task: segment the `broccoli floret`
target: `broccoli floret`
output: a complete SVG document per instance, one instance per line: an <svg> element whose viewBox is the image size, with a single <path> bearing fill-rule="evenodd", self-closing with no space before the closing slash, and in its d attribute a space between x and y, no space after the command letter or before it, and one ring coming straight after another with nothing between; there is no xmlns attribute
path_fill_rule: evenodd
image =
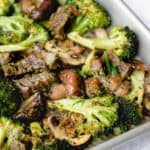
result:
<svg viewBox="0 0 150 150"><path fill-rule="evenodd" d="M142 105L144 93L144 82L145 72L141 70L134 70L131 75L131 92L127 95L124 97L130 101L135 102L137 104L138 108L138 110L142 117Z"/></svg>
<svg viewBox="0 0 150 150"><path fill-rule="evenodd" d="M80 34L84 34L86 32L91 30L92 29L100 27L108 27L110 25L111 21L111 20L108 14L104 8L94 0L63 0L59 0L59 3L62 4L68 4L75 5L79 8L80 12L80 15L76 18L74 23L73 24L71 31L72 32L74 31L79 33Z"/></svg>
<svg viewBox="0 0 150 150"><path fill-rule="evenodd" d="M29 19L26 17L16 16L13 16L9 17L0 17L0 30L1 28L0 37L0 43L4 45L0 45L0 52L7 52L20 51L25 50L34 45L43 46L47 40L48 40L49 36L46 30L40 25L32 22L33 21Z"/></svg>
<svg viewBox="0 0 150 150"><path fill-rule="evenodd" d="M23 127L17 123L14 123L9 119L2 117L0 119L0 149L3 148L1 149L9 150L13 141L15 141L19 140L20 133L23 131Z"/></svg>
<svg viewBox="0 0 150 150"><path fill-rule="evenodd" d="M47 143L44 144L44 143L36 145L37 146L33 149L31 150L76 150L76 148L72 146L65 140L55 140L54 142L47 144L49 143L45 144Z"/></svg>
<svg viewBox="0 0 150 150"><path fill-rule="evenodd" d="M14 2L14 0L0 0L0 16L4 16L8 14L10 9L10 8Z"/></svg>
<svg viewBox="0 0 150 150"><path fill-rule="evenodd" d="M8 117L12 116L13 113L16 112L21 102L21 96L19 92L19 91L16 86L13 82L13 81L8 80L1 78L0 81L0 115L3 116L8 116Z"/></svg>
<svg viewBox="0 0 150 150"><path fill-rule="evenodd" d="M68 37L75 42L85 47L92 49L98 49L105 50L109 49L114 50L112 51L122 59L126 60L128 59L132 59L137 54L138 44L138 40L136 35L132 30L127 27L115 27L117 26L113 27L109 33L109 37L107 38L86 38L79 35L78 32L72 32L68 34Z"/></svg>
<svg viewBox="0 0 150 150"><path fill-rule="evenodd" d="M118 107L117 103L114 102L114 97L110 95L111 96L106 96L98 97L90 99L88 99L72 98L74 99L68 98L57 101L51 102L50 101L48 105L50 106L54 106L61 110L67 110L67 111L79 113L83 115L86 121L82 123L77 127L77 131L79 135L84 135L89 134L95 136L100 133L102 133L105 129L106 128L110 128L116 121L118 117L117 113Z"/></svg>
<svg viewBox="0 0 150 150"><path fill-rule="evenodd" d="M96 73L92 70L91 63L94 58L95 54L95 51L92 51L87 57L87 58L83 66L82 67L81 72L80 70L80 75L85 78L85 77L90 76Z"/></svg>
<svg viewBox="0 0 150 150"><path fill-rule="evenodd" d="M138 105L135 103L131 101L128 101L122 98L121 97L118 101L119 105L119 113L118 117L119 115L119 120L122 126L123 125L136 125L140 122L141 118L141 116L138 110Z"/></svg>
<svg viewBox="0 0 150 150"><path fill-rule="evenodd" d="M9 17L1 16L0 19L0 43L2 47L2 44L7 44L20 42L25 39L28 35L27 31L30 26L33 22L31 19L18 16L13 16Z"/></svg>
<svg viewBox="0 0 150 150"><path fill-rule="evenodd" d="M39 122L32 122L30 125L30 129L32 136L43 136L45 133Z"/></svg>
<svg viewBox="0 0 150 150"><path fill-rule="evenodd" d="M18 16L26 16L21 12L21 8L19 3L15 3L12 5L13 9L13 14L11 15Z"/></svg>

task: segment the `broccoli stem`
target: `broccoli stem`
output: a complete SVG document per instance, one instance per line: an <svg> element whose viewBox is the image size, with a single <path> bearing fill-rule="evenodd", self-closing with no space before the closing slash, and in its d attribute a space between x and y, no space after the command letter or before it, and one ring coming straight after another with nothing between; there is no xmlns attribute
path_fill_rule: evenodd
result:
<svg viewBox="0 0 150 150"><path fill-rule="evenodd" d="M106 52L104 52L104 55L103 55L106 66L107 73L110 74L111 74L111 66L108 56Z"/></svg>
<svg viewBox="0 0 150 150"><path fill-rule="evenodd" d="M82 37L76 32L72 32L68 34L69 39L73 40L73 41L78 43L79 44L83 46L91 49L95 49L97 48L102 50L109 49L113 49L117 47L118 46L115 41L109 39L103 38L105 39L95 38L91 38L93 39L89 38Z"/></svg>

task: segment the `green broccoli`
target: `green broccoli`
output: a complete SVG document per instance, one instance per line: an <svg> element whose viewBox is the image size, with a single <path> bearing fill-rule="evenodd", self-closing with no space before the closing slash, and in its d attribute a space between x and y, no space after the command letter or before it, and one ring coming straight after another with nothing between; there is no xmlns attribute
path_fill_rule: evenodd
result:
<svg viewBox="0 0 150 150"><path fill-rule="evenodd" d="M36 147L35 147L31 150L76 150L76 148L72 146L65 140L56 140L51 143L47 143L37 144Z"/></svg>
<svg viewBox="0 0 150 150"><path fill-rule="evenodd" d="M119 115L118 113L120 123L121 123L127 126L128 125L136 125L140 122L141 118L141 116L138 110L138 108L137 104L131 101L128 101L122 98L121 97L118 101L119 105Z"/></svg>
<svg viewBox="0 0 150 150"><path fill-rule="evenodd" d="M43 46L47 40L48 40L49 36L46 30L40 25L32 22L33 21L29 19L26 17L16 16L13 16L9 17L0 17L0 31L1 29L0 36L0 43L3 45L0 45L0 52L9 52L20 51L25 50L32 46L36 44L39 46Z"/></svg>
<svg viewBox="0 0 150 150"><path fill-rule="evenodd" d="M144 93L144 82L145 72L141 70L134 70L131 75L131 91L128 95L124 96L127 100L131 101L137 104L138 110L142 117L142 105Z"/></svg>
<svg viewBox="0 0 150 150"><path fill-rule="evenodd" d="M68 4L75 5L79 8L80 12L80 14L75 20L72 27L71 32L78 32L78 34L83 34L95 28L104 27L108 27L110 25L111 21L111 20L108 14L104 8L94 0L58 0L60 4Z"/></svg>
<svg viewBox="0 0 150 150"><path fill-rule="evenodd" d="M34 122L30 123L30 129L32 136L43 136L45 133L42 127L41 128L41 124L38 122Z"/></svg>
<svg viewBox="0 0 150 150"><path fill-rule="evenodd" d="M3 116L8 116L8 117L12 116L13 113L16 112L21 102L21 96L19 92L19 91L16 86L12 81L1 78L0 81L0 115Z"/></svg>
<svg viewBox="0 0 150 150"><path fill-rule="evenodd" d="M19 142L19 137L21 132L23 131L23 127L17 123L14 123L9 119L2 117L0 119L0 149L10 150L10 148L13 142L18 140Z"/></svg>
<svg viewBox="0 0 150 150"><path fill-rule="evenodd" d="M2 16L0 18L0 41L1 47L3 44L7 44L20 42L25 39L28 35L27 31L30 26L33 22L31 19L22 17L20 16L12 16L8 17Z"/></svg>
<svg viewBox="0 0 150 150"><path fill-rule="evenodd" d="M114 97L110 95L107 96L97 97L96 98L88 99L72 98L74 99L68 98L57 101L51 102L48 103L49 107L57 107L58 110L64 110L72 112L79 113L83 115L85 119L85 121L78 125L77 130L78 135L84 135L89 134L94 136L94 137L98 134L104 132L105 128L109 128L117 121L118 117L117 113L118 107L117 103L114 102Z"/></svg>
<svg viewBox="0 0 150 150"><path fill-rule="evenodd" d="M4 16L8 14L10 10L10 8L14 2L14 0L0 0L0 16Z"/></svg>
<svg viewBox="0 0 150 150"><path fill-rule="evenodd" d="M85 78L85 77L90 76L91 76L96 73L92 70L91 63L94 58L95 54L95 51L91 51L93 52L89 52L91 53L88 55L86 60L83 66L82 67L81 72L80 70L80 75Z"/></svg>
<svg viewBox="0 0 150 150"><path fill-rule="evenodd" d="M128 60L126 59L131 59L137 54L138 44L138 40L136 35L132 30L127 27L122 27L114 26L109 33L109 37L107 38L86 38L79 35L78 32L72 32L68 34L69 39L70 39L79 44L83 46L93 50L94 49L98 49L105 50L109 49L114 50L112 51L122 59Z"/></svg>

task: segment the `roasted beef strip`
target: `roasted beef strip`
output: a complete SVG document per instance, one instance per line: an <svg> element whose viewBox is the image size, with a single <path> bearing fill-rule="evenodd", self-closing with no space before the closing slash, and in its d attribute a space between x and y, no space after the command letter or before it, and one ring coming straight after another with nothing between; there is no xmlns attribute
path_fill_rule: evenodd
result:
<svg viewBox="0 0 150 150"><path fill-rule="evenodd" d="M20 0L20 3L22 11L26 13L31 16L34 20L36 20L40 21L45 19L49 17L51 13L55 10L57 5L57 1L55 0Z"/></svg>
<svg viewBox="0 0 150 150"><path fill-rule="evenodd" d="M53 67L56 60L56 54L49 52L47 52L43 50L42 52L42 50L40 51L39 51L32 53L23 59L22 59L15 63L10 63L2 66L3 72L4 70L4 74L6 77L10 76L14 76L21 75L26 73L35 72L41 72L49 69L53 69L51 68Z"/></svg>
<svg viewBox="0 0 150 150"><path fill-rule="evenodd" d="M13 117L14 119L26 121L36 121L41 119L44 114L44 111L46 111L46 102L44 98L38 93L35 93L35 94L28 98L27 100L23 101L19 109L15 114Z"/></svg>
<svg viewBox="0 0 150 150"><path fill-rule="evenodd" d="M131 68L130 64L123 62L125 61L119 60L121 59L110 50L107 51L107 52L110 60L113 65L117 67L120 74L122 78L123 78L127 77L128 73L129 73Z"/></svg>
<svg viewBox="0 0 150 150"><path fill-rule="evenodd" d="M57 39L62 39L64 38L65 30L65 29L68 24L68 23L72 22L69 20L74 16L78 16L79 14L79 12L75 6L70 5L66 5L64 6L60 6L51 18L50 26L50 30L53 36Z"/></svg>
<svg viewBox="0 0 150 150"><path fill-rule="evenodd" d="M26 98L28 97L33 93L37 91L43 91L50 88L51 84L55 81L55 77L54 74L46 72L44 72L37 74L27 75L24 77L20 79L16 80L14 80L14 81L20 90L20 91L25 99Z"/></svg>

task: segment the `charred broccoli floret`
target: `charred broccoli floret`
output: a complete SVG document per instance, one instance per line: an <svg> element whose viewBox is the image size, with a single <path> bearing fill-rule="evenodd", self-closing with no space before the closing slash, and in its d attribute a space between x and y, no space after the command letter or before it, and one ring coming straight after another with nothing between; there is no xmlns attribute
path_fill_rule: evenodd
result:
<svg viewBox="0 0 150 150"><path fill-rule="evenodd" d="M114 102L114 97L112 96L101 96L103 97L98 97L90 99L88 99L72 98L74 99L68 98L57 101L51 102L49 102L49 106L55 106L58 110L66 110L66 111L78 113L83 115L85 121L80 124L77 126L77 130L78 136L81 135L85 135L89 134L93 136L95 136L99 133L100 133L104 132L105 128L109 128L116 122L118 118L117 113L118 107L117 103Z"/></svg>
<svg viewBox="0 0 150 150"><path fill-rule="evenodd" d="M0 17L0 31L1 29L0 36L0 44L1 42L0 48L0 52L9 52L25 50L32 46L36 44L36 45L43 46L48 39L49 37L47 32L41 25L34 23L33 22L33 21L26 17L18 16L13 16L9 17Z"/></svg>
<svg viewBox="0 0 150 150"><path fill-rule="evenodd" d="M14 0L0 0L0 16L4 16L8 14L10 9L10 8L14 2Z"/></svg>
<svg viewBox="0 0 150 150"><path fill-rule="evenodd" d="M111 21L111 20L108 14L104 8L99 4L97 4L95 0L58 0L60 4L67 4L76 5L79 9L80 10L80 14L75 20L72 27L71 32L78 32L78 34L83 34L88 31L89 31L94 28L102 27L106 27L110 25Z"/></svg>
<svg viewBox="0 0 150 150"><path fill-rule="evenodd" d="M19 138L20 134L23 130L23 127L17 123L14 123L9 119L2 117L0 119L0 149L10 150L12 145L14 144L12 143L18 141L19 143Z"/></svg>
<svg viewBox="0 0 150 150"><path fill-rule="evenodd" d="M121 97L118 101L119 105L119 113L118 117L119 115L119 120L122 124L123 126L123 124L126 125L136 125L140 122L141 118L141 116L138 110L138 108L137 104L133 103L135 102L128 101L122 98Z"/></svg>
<svg viewBox="0 0 150 150"><path fill-rule="evenodd" d="M10 117L18 108L21 102L21 96L19 92L19 91L16 86L13 82L13 81L8 80L1 78L0 79L0 115L2 116L6 116Z"/></svg>
<svg viewBox="0 0 150 150"><path fill-rule="evenodd" d="M136 35L132 30L127 27L122 27L114 26L109 33L109 37L107 38L86 38L79 35L78 32L72 32L68 34L68 37L75 42L90 49L98 49L105 50L109 49L114 50L112 51L122 59L127 60L127 59L131 59L137 54L138 44L138 40Z"/></svg>
<svg viewBox="0 0 150 150"><path fill-rule="evenodd" d="M55 141L51 143L47 143L37 144L35 148L31 150L76 150L76 148L70 145L67 141L63 140L55 140Z"/></svg>

